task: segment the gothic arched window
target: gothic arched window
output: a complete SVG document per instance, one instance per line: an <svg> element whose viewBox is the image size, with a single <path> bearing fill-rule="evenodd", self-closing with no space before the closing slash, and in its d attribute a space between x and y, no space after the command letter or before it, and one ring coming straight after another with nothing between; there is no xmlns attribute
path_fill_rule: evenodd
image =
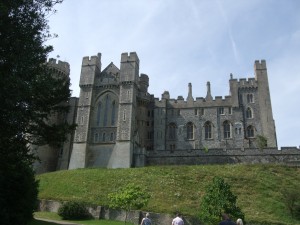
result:
<svg viewBox="0 0 300 225"><path fill-rule="evenodd" d="M227 138L231 138L231 125L229 121L224 121L223 125L224 135L225 140Z"/></svg>
<svg viewBox="0 0 300 225"><path fill-rule="evenodd" d="M187 139L193 139L194 137L194 126L192 122L189 122L187 125Z"/></svg>
<svg viewBox="0 0 300 225"><path fill-rule="evenodd" d="M252 111L250 107L248 107L246 111L246 118L249 118L247 119L252 118L253 118L252 113Z"/></svg>
<svg viewBox="0 0 300 225"><path fill-rule="evenodd" d="M174 139L172 140L176 139L176 124L172 123L170 123L168 127L169 127L169 139Z"/></svg>
<svg viewBox="0 0 300 225"><path fill-rule="evenodd" d="M254 102L253 98L253 94L247 94L247 103L253 103Z"/></svg>
<svg viewBox="0 0 300 225"><path fill-rule="evenodd" d="M247 127L247 137L252 138L250 137L254 137L254 127L250 125L250 126Z"/></svg>
<svg viewBox="0 0 300 225"><path fill-rule="evenodd" d="M205 139L212 139L212 123L208 121L207 122L206 121L204 125L205 135Z"/></svg>

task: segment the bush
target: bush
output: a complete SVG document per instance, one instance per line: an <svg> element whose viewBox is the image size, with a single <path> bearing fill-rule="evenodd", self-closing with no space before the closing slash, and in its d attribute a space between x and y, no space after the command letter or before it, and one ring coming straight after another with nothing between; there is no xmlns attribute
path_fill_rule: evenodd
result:
<svg viewBox="0 0 300 225"><path fill-rule="evenodd" d="M292 217L298 219L300 219L300 192L296 187L294 188L286 189L282 191L283 201L286 207L289 211Z"/></svg>
<svg viewBox="0 0 300 225"><path fill-rule="evenodd" d="M90 217L90 215L86 207L85 203L81 202L77 202L71 201L72 202L67 202L62 205L59 209L58 211L58 215L62 217L63 220L75 220L86 219Z"/></svg>

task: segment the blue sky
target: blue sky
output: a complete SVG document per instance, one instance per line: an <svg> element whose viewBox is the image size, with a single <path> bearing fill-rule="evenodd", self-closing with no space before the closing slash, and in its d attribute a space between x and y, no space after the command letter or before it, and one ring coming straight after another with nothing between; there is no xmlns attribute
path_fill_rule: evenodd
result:
<svg viewBox="0 0 300 225"><path fill-rule="evenodd" d="M82 57L96 55L99 51L102 55L102 70L112 61L119 68L121 52L137 52L140 60L140 72L148 75L150 79L149 93L161 98L161 94L166 90L170 91L171 99L181 95L186 99L188 92L188 83L191 82L193 87L193 97L206 97L206 82L210 80L212 96L222 96L229 95L229 84L230 72L235 79L254 77L253 65L255 60L265 59L267 63L271 98L279 146L299 146L300 112L300 1L295 0L158 0L66 0L56 7L57 13L48 18L52 33L56 33L59 37L48 41L47 44L53 45L54 50L49 56L65 61L70 62L73 96L79 96L79 81Z"/></svg>

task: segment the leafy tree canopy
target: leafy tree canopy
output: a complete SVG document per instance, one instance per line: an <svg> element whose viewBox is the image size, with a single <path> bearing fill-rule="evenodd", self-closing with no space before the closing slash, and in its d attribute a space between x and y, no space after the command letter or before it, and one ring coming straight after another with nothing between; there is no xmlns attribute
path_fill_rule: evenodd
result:
<svg viewBox="0 0 300 225"><path fill-rule="evenodd" d="M59 103L67 100L70 95L70 82L68 77L62 77L52 76L50 71L45 63L46 62L48 53L52 51L52 47L44 45L44 42L51 37L48 24L47 17L54 12L53 6L57 3L61 3L63 0L5 0L0 2L0 97L1 101L0 116L1 129L0 132L0 137L4 141L10 140L16 138L26 139L28 143L37 142L42 144L56 142L56 138L49 138L62 129L68 132L70 127L63 125L54 125L49 122L49 117L56 112L67 112L68 108Z"/></svg>
<svg viewBox="0 0 300 225"><path fill-rule="evenodd" d="M110 193L108 196L110 200L110 202L109 207L114 208L122 209L126 211L126 214L125 223L126 225L127 216L129 211L133 209L140 209L148 204L148 202L150 198L150 194L148 193L143 189L139 186L134 184L128 184L128 185L124 187L119 189L118 191L114 193Z"/></svg>
<svg viewBox="0 0 300 225"><path fill-rule="evenodd" d="M45 63L48 53L52 51L52 47L44 44L47 39L51 38L47 18L55 12L53 6L63 0L0 0L0 97L1 103L0 114L0 212L1 224L20 225L27 224L35 207L37 195L37 186L32 167L34 156L30 153L29 144L51 144L56 145L64 141L65 134L74 128L66 124L52 124L50 118L58 112L67 112L68 108L63 102L67 101L70 94L70 82L68 77L53 76Z"/></svg>
<svg viewBox="0 0 300 225"><path fill-rule="evenodd" d="M235 219L240 218L244 220L244 214L238 206L236 202L237 198L231 191L231 188L229 184L225 182L223 178L218 177L214 177L212 183L207 186L206 192L202 199L200 207L201 212L200 213L200 217L202 221L206 221L209 224L217 224L221 219L222 213L226 213L231 217Z"/></svg>

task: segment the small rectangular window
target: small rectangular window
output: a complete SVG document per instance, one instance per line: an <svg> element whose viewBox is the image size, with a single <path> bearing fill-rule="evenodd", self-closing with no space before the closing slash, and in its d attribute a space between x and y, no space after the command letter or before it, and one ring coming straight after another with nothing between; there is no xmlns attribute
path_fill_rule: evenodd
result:
<svg viewBox="0 0 300 225"><path fill-rule="evenodd" d="M228 110L228 114L230 114L231 116L232 112L232 107L229 107Z"/></svg>
<svg viewBox="0 0 300 225"><path fill-rule="evenodd" d="M219 107L218 110L219 115L224 115L224 107Z"/></svg>

